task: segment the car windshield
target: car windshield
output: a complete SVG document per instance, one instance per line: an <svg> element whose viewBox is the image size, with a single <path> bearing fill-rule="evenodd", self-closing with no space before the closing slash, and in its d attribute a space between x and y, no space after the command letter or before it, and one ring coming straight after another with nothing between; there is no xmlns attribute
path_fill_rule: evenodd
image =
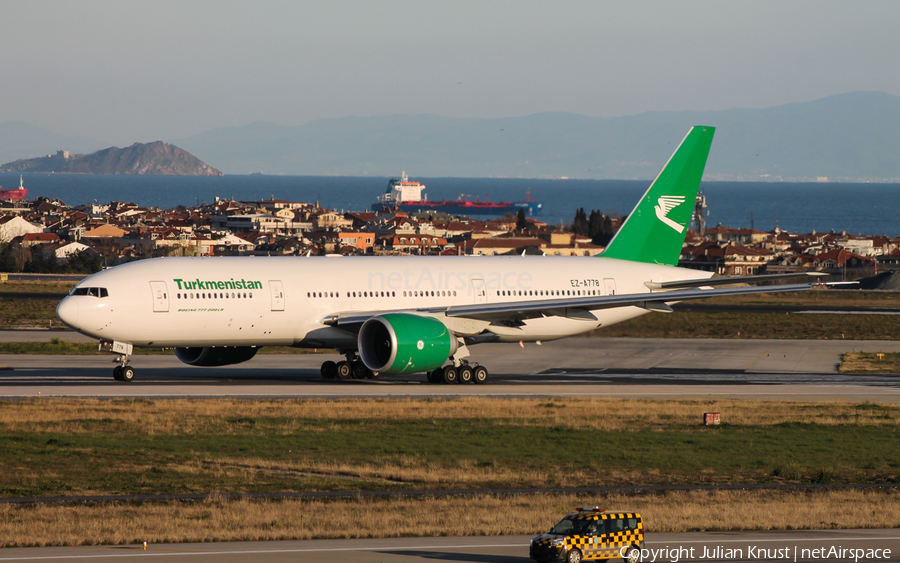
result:
<svg viewBox="0 0 900 563"><path fill-rule="evenodd" d="M552 528L551 533L569 535L582 535L587 533L590 526L596 522L592 520L576 519L566 517L555 526Z"/></svg>

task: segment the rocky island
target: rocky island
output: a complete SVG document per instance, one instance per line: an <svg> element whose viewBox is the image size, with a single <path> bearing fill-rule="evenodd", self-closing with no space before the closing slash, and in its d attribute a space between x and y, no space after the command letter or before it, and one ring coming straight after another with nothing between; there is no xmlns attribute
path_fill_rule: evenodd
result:
<svg viewBox="0 0 900 563"><path fill-rule="evenodd" d="M0 172L68 173L87 174L133 174L156 175L209 176L223 176L222 172L208 165L186 151L175 146L159 141L148 143L136 143L126 148L112 147L89 154L70 155L67 151L59 151L55 154L37 158L17 160L0 166Z"/></svg>

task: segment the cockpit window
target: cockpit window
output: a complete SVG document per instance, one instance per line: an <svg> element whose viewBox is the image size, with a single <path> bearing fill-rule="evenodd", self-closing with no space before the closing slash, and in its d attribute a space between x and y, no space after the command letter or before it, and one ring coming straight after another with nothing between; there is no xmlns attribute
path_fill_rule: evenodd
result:
<svg viewBox="0 0 900 563"><path fill-rule="evenodd" d="M103 298L108 297L108 293L107 288L89 287L77 287L72 291L71 295L75 296L77 295L98 297L99 298Z"/></svg>

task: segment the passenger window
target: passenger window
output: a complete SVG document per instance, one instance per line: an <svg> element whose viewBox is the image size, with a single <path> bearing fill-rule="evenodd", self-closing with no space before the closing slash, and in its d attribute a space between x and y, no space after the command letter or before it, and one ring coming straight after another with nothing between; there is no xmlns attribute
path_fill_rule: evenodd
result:
<svg viewBox="0 0 900 563"><path fill-rule="evenodd" d="M613 520L608 520L608 533L615 533L620 532L624 530L624 525L622 519L617 519Z"/></svg>

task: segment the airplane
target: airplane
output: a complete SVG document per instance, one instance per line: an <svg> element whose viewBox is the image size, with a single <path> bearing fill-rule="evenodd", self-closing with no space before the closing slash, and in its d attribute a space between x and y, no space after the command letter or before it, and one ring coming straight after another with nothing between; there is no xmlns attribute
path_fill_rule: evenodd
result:
<svg viewBox="0 0 900 563"><path fill-rule="evenodd" d="M113 267L83 279L59 305L56 314L68 326L100 341L100 349L116 354L113 376L120 381L132 381L136 375L129 358L135 347L173 348L179 360L193 366L223 366L249 361L261 347L335 348L347 360L323 362L320 372L324 378L377 378L382 374L426 373L429 383L485 383L490 375L486 367L470 360L470 346L485 342L540 342L576 335L652 312L670 312L673 302L726 295L809 290L812 283L759 287L716 287L723 285L796 277L792 274L712 278L712 273L677 266L714 133L714 127L692 127L602 254L596 257L532 256L398 256L387 257L301 256L269 257L172 257L142 260Z"/></svg>

